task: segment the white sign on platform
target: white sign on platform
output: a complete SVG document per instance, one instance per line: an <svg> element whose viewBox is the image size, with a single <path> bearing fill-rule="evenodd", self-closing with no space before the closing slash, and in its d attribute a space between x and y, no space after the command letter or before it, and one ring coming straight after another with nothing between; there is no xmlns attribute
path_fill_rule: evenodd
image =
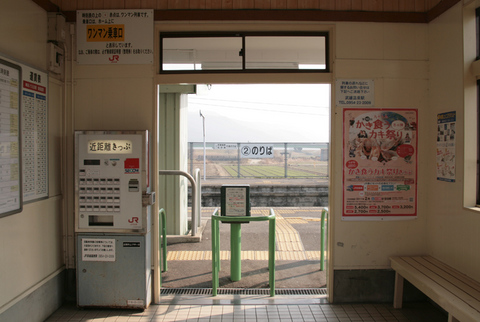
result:
<svg viewBox="0 0 480 322"><path fill-rule="evenodd" d="M273 149L273 145L265 144L241 144L240 150L241 152L241 158L251 158L249 159L258 158L273 158L274 156Z"/></svg>
<svg viewBox="0 0 480 322"><path fill-rule="evenodd" d="M336 89L335 93L336 99L336 106L349 107L370 107L374 106L374 79L336 79Z"/></svg>
<svg viewBox="0 0 480 322"><path fill-rule="evenodd" d="M228 143L218 143L214 145L214 149L228 150L237 149L238 147L238 145L233 143L234 144Z"/></svg>
<svg viewBox="0 0 480 322"><path fill-rule="evenodd" d="M227 216L247 216L247 202L246 189L239 187L240 188L230 187L224 191L226 191L225 203L226 211Z"/></svg>
<svg viewBox="0 0 480 322"><path fill-rule="evenodd" d="M77 10L77 60L79 64L153 64L153 52L154 12L150 9L127 9L123 10Z"/></svg>

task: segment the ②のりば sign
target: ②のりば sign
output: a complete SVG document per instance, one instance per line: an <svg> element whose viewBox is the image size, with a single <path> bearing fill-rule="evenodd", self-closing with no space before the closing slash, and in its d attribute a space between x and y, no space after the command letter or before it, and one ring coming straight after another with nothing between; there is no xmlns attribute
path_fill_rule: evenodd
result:
<svg viewBox="0 0 480 322"><path fill-rule="evenodd" d="M273 145L263 144L242 144L240 147L240 152L241 158L248 158L252 159L257 158L273 158L274 156L273 149Z"/></svg>

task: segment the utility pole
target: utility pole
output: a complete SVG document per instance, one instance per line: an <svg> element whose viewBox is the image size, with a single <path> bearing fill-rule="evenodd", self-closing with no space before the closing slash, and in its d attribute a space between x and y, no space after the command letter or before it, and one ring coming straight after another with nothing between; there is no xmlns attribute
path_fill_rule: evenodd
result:
<svg viewBox="0 0 480 322"><path fill-rule="evenodd" d="M203 176L204 178L202 179L206 180L206 133L205 122L205 118L200 109L199 113L203 120Z"/></svg>

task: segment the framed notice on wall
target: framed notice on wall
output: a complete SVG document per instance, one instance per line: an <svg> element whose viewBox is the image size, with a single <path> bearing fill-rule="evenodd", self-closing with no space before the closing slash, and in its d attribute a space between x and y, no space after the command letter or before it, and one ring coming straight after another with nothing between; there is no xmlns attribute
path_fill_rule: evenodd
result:
<svg viewBox="0 0 480 322"><path fill-rule="evenodd" d="M6 60L0 59L0 217L9 215L22 211L22 205L21 150L20 120L21 106L21 67Z"/></svg>
<svg viewBox="0 0 480 322"><path fill-rule="evenodd" d="M344 109L343 172L343 220L387 220L410 219L417 218L417 158L418 152L417 109Z"/></svg>
<svg viewBox="0 0 480 322"><path fill-rule="evenodd" d="M21 70L21 76L19 96L19 103L21 107L19 110L20 141L22 161L21 163L22 185L22 203L31 202L48 197L48 74L42 71L25 64L16 61L8 57L1 57L6 61L12 64L19 66Z"/></svg>
<svg viewBox="0 0 480 322"><path fill-rule="evenodd" d="M455 141L456 135L456 110L451 112L437 114L437 148L436 150L437 180L448 182L455 182L456 176L456 155L455 151L456 147Z"/></svg>
<svg viewBox="0 0 480 322"><path fill-rule="evenodd" d="M153 64L154 28L154 11L151 9L123 9L121 10L77 10L77 17L76 21L77 27L77 60L79 64L107 64L111 65L124 64Z"/></svg>
<svg viewBox="0 0 480 322"><path fill-rule="evenodd" d="M22 130L23 186L23 201L26 202L48 197L48 100L47 93L48 85L48 75L44 72L37 70L25 65L22 65L22 121L21 126Z"/></svg>

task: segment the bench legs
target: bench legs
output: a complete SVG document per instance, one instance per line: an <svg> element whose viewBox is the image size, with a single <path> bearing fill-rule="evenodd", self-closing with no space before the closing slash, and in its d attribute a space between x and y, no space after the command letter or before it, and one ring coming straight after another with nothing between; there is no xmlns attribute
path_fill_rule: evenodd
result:
<svg viewBox="0 0 480 322"><path fill-rule="evenodd" d="M396 272L395 281L394 292L394 296L393 307L397 309L398 308L402 308L403 300L403 293L404 279L400 274Z"/></svg>
<svg viewBox="0 0 480 322"><path fill-rule="evenodd" d="M393 306L396 310L402 308L403 302L403 296L404 278L398 273L397 272L395 278L394 295ZM453 315L449 313L448 316L448 322L460 322L460 321L456 319Z"/></svg>

